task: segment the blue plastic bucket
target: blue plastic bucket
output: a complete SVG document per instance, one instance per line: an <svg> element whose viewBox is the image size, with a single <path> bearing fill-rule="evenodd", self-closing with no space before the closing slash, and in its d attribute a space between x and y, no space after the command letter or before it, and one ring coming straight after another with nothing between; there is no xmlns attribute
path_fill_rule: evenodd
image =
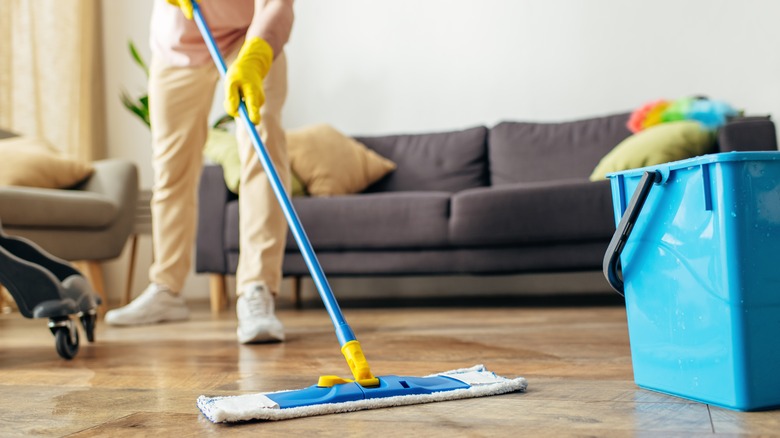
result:
<svg viewBox="0 0 780 438"><path fill-rule="evenodd" d="M611 246L615 260L620 260L635 381L640 387L737 410L756 410L780 407L780 152L730 152L704 156L662 165L610 174L614 212L618 230ZM641 191L641 182L648 186L644 204L634 209L629 198ZM627 210L634 210L635 222L621 231L621 222ZM621 232L624 237L622 243L615 244ZM609 255L605 259L605 274Z"/></svg>

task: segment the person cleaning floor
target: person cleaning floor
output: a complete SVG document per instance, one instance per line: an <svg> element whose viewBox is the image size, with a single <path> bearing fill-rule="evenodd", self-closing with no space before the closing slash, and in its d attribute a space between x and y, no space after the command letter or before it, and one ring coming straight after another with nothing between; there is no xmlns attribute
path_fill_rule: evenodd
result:
<svg viewBox="0 0 780 438"><path fill-rule="evenodd" d="M289 197L289 186L276 169L276 161L255 128L259 111L253 108L264 105L257 97L262 88L250 89L245 85L261 83L263 75L256 75L241 86L235 83L246 72L266 71L273 56L269 44L262 44L264 40L253 37L245 42L236 60L228 70L215 35L198 3L188 3L184 5L188 17L193 18L217 70L226 79L228 111L234 113L233 99L237 98L240 120L246 130L284 218L291 231L308 266L335 330L336 337L352 374L352 379L331 375L321 375L316 384L303 389L231 396L217 396L201 395L197 400L197 405L203 415L212 422L241 422L253 420L278 420L320 415L495 395L525 390L528 382L522 377L507 379L489 371L482 365L448 371L422 377L390 375L376 377L371 370L361 346L340 310ZM250 282L239 298L239 342L250 342L265 339L281 339L283 333L270 305L272 296L266 283ZM156 285L142 303L140 298L127 306L126 314L136 314L163 292ZM253 310L248 297L262 290L257 297L265 306L243 315L242 308ZM259 62L242 69L240 64L247 58ZM243 166L247 168L247 154L242 151ZM117 310L112 318L121 320L122 313ZM284 12L275 11L275 17L285 16ZM268 80L265 91L272 91ZM248 337L245 328L252 329ZM275 2L269 0L265 7ZM287 26L285 36L290 36Z"/></svg>
<svg viewBox="0 0 780 438"><path fill-rule="evenodd" d="M105 323L117 326L149 324L188 319L189 311L181 292L190 267L197 219L197 186L201 171L203 148L206 140L209 114L219 76L196 25L192 20L192 0L155 0L152 13L150 39L152 54L149 83L149 102L152 137L154 181L152 206L153 242L154 259L149 272L150 283L143 293L126 306L106 312ZM289 193L291 180L281 113L287 94L286 60L283 50L289 38L294 19L292 0L200 0L199 6L209 18L219 50L228 54L229 66L225 82L225 111L237 118L239 104L243 95L251 121L256 125L280 177ZM275 297L281 285L283 257L287 232L287 223L263 168L257 159L248 132L240 126L236 128L241 166L239 208L240 252L236 276L238 325L237 338L240 343L284 341L284 327L275 315Z"/></svg>

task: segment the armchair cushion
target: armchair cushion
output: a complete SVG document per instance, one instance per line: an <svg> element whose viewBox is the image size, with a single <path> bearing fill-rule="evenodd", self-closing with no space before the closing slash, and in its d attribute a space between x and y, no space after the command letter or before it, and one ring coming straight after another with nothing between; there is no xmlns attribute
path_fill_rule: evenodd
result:
<svg viewBox="0 0 780 438"><path fill-rule="evenodd" d="M46 142L40 139L28 137L13 137L0 140L0 154L3 158L0 162L0 186L22 186L57 189L71 187L91 175L94 169L91 164L59 156Z"/></svg>
<svg viewBox="0 0 780 438"><path fill-rule="evenodd" d="M104 227L114 221L118 212L118 206L108 197L102 194L88 191L68 190L57 190L28 187L7 187L0 191L0 208L3 223L7 226L48 227Z"/></svg>

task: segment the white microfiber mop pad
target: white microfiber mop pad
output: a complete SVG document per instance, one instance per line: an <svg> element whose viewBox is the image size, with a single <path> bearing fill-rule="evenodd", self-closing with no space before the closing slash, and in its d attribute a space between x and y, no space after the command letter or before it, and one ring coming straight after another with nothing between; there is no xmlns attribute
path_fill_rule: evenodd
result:
<svg viewBox="0 0 780 438"><path fill-rule="evenodd" d="M264 393L222 397L200 396L197 401L198 408L209 420L216 423L258 420L280 420L311 416L340 413L369 409L427 403L495 395L526 390L527 380L521 377L510 379L499 376L485 369L482 364L473 367L444 372L425 377L443 376L455 379L470 386L466 388L442 391L429 394L411 394L336 403L329 403L280 409L278 404L265 395L275 393Z"/></svg>

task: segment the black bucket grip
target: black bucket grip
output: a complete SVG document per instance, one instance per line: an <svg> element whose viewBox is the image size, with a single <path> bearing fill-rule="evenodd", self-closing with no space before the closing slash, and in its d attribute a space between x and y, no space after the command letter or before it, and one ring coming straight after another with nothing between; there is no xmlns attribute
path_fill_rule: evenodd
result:
<svg viewBox="0 0 780 438"><path fill-rule="evenodd" d="M622 251L631 233L653 185L662 181L662 174L657 171L645 171L618 225L609 245L603 261L603 272L607 280L614 290L622 296L624 295L624 285L623 281L618 274L618 265Z"/></svg>

